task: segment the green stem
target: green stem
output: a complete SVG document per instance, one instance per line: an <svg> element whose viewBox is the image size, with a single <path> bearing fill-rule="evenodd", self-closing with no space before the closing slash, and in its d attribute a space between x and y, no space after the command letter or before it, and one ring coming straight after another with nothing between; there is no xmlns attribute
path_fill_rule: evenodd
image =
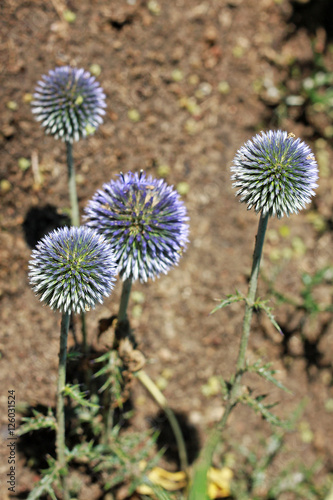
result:
<svg viewBox="0 0 333 500"><path fill-rule="evenodd" d="M171 408L169 407L166 399L155 384L145 372L144 370L140 370L136 374L137 377L159 405L164 411L167 417L171 427L174 433L178 448L180 462L182 470L186 470L188 466L187 456L185 442L179 424L175 415ZM132 284L132 280L129 278L124 281L122 290L118 315L118 324L127 320L127 311L131 289ZM107 431L111 430L113 413L109 410L108 412L106 426ZM130 329L126 326L123 328L119 328L121 333L125 332L130 333Z"/></svg>
<svg viewBox="0 0 333 500"><path fill-rule="evenodd" d="M67 158L68 178L68 182L69 194L71 206L71 224L74 226L80 226L79 211L78 200L76 186L75 171L73 159L73 150L72 143L66 140Z"/></svg>
<svg viewBox="0 0 333 500"><path fill-rule="evenodd" d="M112 428L113 428L114 412L112 406L112 394L111 389L108 389L105 394L105 400L106 400L104 416L104 432L102 436L102 441L105 446L109 445ZM111 355L109 359L109 365L111 362Z"/></svg>
<svg viewBox="0 0 333 500"><path fill-rule="evenodd" d="M131 290L132 282L131 278L127 278L123 283L123 286L121 296L120 304L118 314L118 322L121 322L127 319L127 311L129 300Z"/></svg>
<svg viewBox="0 0 333 500"><path fill-rule="evenodd" d="M75 170L73 158L73 146L71 142L67 141L66 142L67 159L68 179L68 183L69 195L71 207L71 226L80 226L80 220L78 200L76 185ZM87 342L87 338L85 318L85 314L84 311L81 315L82 325L83 351L85 355L88 351Z"/></svg>
<svg viewBox="0 0 333 500"><path fill-rule="evenodd" d="M110 387L107 391L105 408L104 419L104 436L102 437L104 445L107 445L109 442L109 436L111 435L112 427L113 427L114 413L112 406L112 388ZM118 325L123 322L127 319L127 310L131 289L132 284L132 280L129 278L123 282L123 286L121 296L118 314L117 318L118 320ZM128 330L126 326L123 330L121 327L118 331L122 332ZM109 359L109 364L112 363L111 355ZM116 340L117 344L120 339L117 338ZM116 332L117 335L117 329Z"/></svg>
<svg viewBox="0 0 333 500"><path fill-rule="evenodd" d="M179 454L180 465L182 470L186 471L188 467L187 455L185 443L180 426L174 413L168 405L167 401L165 397L158 388L155 384L146 373L142 368L141 370L136 373L136 376L142 384L148 391L165 413L168 419L176 440Z"/></svg>
<svg viewBox="0 0 333 500"><path fill-rule="evenodd" d="M57 398L57 418L56 441L57 464L61 471L64 499L69 498L66 486L65 475L67 472L66 453L65 442L65 425L64 402L64 392L66 381L66 371L67 349L67 340L69 327L70 315L69 313L63 313L61 322L60 343L59 360L58 375Z"/></svg>
<svg viewBox="0 0 333 500"><path fill-rule="evenodd" d="M243 334L241 340L240 348L238 356L236 368L238 373L244 370L246 361L245 356L250 333L250 328L256 294L259 271L262 252L268 220L268 215L263 216L261 213L260 217L256 239L251 273L245 311L243 326Z"/></svg>
<svg viewBox="0 0 333 500"><path fill-rule="evenodd" d="M246 368L246 354L250 333L250 329L256 294L260 264L267 225L269 216L260 214L260 217L256 239L251 273L248 292L246 302L243 325L243 329L236 366L236 372L228 397L223 416L211 433L200 456L196 465L193 477L193 482L189 494L189 500L203 500L207 498L207 473L212 461L213 454L220 439L221 433L226 425L231 412L237 404L241 391L241 380Z"/></svg>
<svg viewBox="0 0 333 500"><path fill-rule="evenodd" d="M171 427L174 433L178 448L180 462L182 470L186 470L188 465L185 443L182 434L180 426L174 413L168 405L166 399L155 384L145 372L142 369L136 373L136 376L142 384L148 391L159 405L164 411L169 421ZM131 289L132 281L130 278L124 281L122 291L118 316L118 321L119 323L127 319L127 310Z"/></svg>
<svg viewBox="0 0 333 500"><path fill-rule="evenodd" d="M86 357L88 354L88 347L87 338L86 327L85 312L81 312L82 332L83 349L83 353Z"/></svg>

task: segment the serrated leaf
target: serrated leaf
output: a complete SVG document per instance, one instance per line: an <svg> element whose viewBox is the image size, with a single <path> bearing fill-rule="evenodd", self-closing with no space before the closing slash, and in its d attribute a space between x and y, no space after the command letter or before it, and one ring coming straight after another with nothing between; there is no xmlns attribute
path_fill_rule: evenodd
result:
<svg viewBox="0 0 333 500"><path fill-rule="evenodd" d="M32 491L28 494L27 500L39 500L45 493L49 494L52 500L57 500L53 487L54 482L59 479L59 470L55 466L50 469L42 471L43 475L41 479L34 487Z"/></svg>
<svg viewBox="0 0 333 500"><path fill-rule="evenodd" d="M233 303L242 301L246 301L246 297L242 294L236 290L236 294L231 294L227 295L226 299L222 300L221 301L219 305L218 305L212 310L210 314L212 314L216 312L216 311L225 307Z"/></svg>
<svg viewBox="0 0 333 500"><path fill-rule="evenodd" d="M99 388L98 393L103 393L107 389L109 389L111 399L116 402L119 407L122 408L123 402L122 398L123 392L123 388L122 363L116 350L112 350L108 352L106 357L104 357L104 361L105 365L101 369L95 376L95 377L103 375L106 379L103 385Z"/></svg>
<svg viewBox="0 0 333 500"><path fill-rule="evenodd" d="M83 406L94 408L99 408L99 405L92 403L86 397L87 392L81 392L79 389L79 385L73 385L67 384L64 389L64 395L69 397L80 405Z"/></svg>
<svg viewBox="0 0 333 500"><path fill-rule="evenodd" d="M107 365L106 365L102 367L99 371L94 374L94 378L97 378L103 375L106 375L107 374L109 369Z"/></svg>
<svg viewBox="0 0 333 500"><path fill-rule="evenodd" d="M266 394L263 394L259 395L255 398L253 399L256 401L260 403L269 395Z"/></svg>
<svg viewBox="0 0 333 500"><path fill-rule="evenodd" d="M93 441L89 441L91 442L87 442L81 443L75 446L67 453L67 461L69 462L73 459L78 460L82 458L86 461L87 457L93 459L94 455L93 454L93 447L94 445Z"/></svg>
<svg viewBox="0 0 333 500"><path fill-rule="evenodd" d="M263 301L258 298L254 304L254 308L259 309L261 309L265 311L268 317L273 325L277 330L279 333L283 335L283 333L280 327L276 321L272 312L272 308L267 305L267 301Z"/></svg>
<svg viewBox="0 0 333 500"><path fill-rule="evenodd" d="M285 428L289 428L289 424L283 421L277 416L270 412L268 408L272 408L272 405L265 405L260 402L260 400L255 399L247 395L241 399L256 412L260 413L266 421L268 421L270 424ZM277 404L273 404L274 407Z"/></svg>
<svg viewBox="0 0 333 500"><path fill-rule="evenodd" d="M48 428L52 430L56 430L56 420L50 409L47 416L35 410L33 410L33 417L23 417L21 421L24 423L20 425L20 429L17 433L17 436L21 436L29 432L30 432L42 429L46 429Z"/></svg>
<svg viewBox="0 0 333 500"><path fill-rule="evenodd" d="M115 441L110 444L112 445L95 447L93 451L96 462L93 469L95 472L106 471L108 479L107 482L103 487L107 490L123 482L128 485L128 493L134 492L137 487L142 481L145 474L156 465L156 463L160 458L163 452L155 453L152 459L148 459L151 455L152 449L156 442L157 436L157 432L147 438L148 434L142 435L142 433L136 433L126 436L121 435L115 436ZM139 465L143 460L145 467Z"/></svg>
<svg viewBox="0 0 333 500"><path fill-rule="evenodd" d="M105 361L109 359L110 353L109 351L94 360L94 363L100 363Z"/></svg>
<svg viewBox="0 0 333 500"><path fill-rule="evenodd" d="M260 376L264 378L266 380L272 383L280 389L290 394L292 394L292 392L273 376L277 373L275 369L270 369L271 365L271 363L265 364L267 365L260 366L260 360L252 365L248 365L247 367L247 371L256 373Z"/></svg>

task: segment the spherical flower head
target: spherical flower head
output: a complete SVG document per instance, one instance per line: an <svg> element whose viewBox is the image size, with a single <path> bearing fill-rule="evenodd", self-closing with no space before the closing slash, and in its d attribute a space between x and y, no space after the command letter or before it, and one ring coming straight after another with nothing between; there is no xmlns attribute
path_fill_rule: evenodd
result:
<svg viewBox="0 0 333 500"><path fill-rule="evenodd" d="M314 194L314 190L317 186L318 170L315 158L310 148L293 134L278 130L274 131L262 132L244 144L237 152L231 168L232 173L233 187L239 188L236 194L240 196L240 201L247 203L249 209L254 208L256 212L260 212L264 215L276 215L279 219L284 215L288 216L292 213L296 213L306 205Z"/></svg>
<svg viewBox="0 0 333 500"><path fill-rule="evenodd" d="M153 279L163 273L167 273L171 267L177 264L188 240L189 227L187 223L188 219L186 208L178 193L161 179L155 179L142 173L120 174L117 179L103 185L102 189L97 191L85 209L87 225L95 229L107 238L113 248L118 266L118 272L124 281L128 278L145 282L149 278Z"/></svg>
<svg viewBox="0 0 333 500"><path fill-rule="evenodd" d="M97 302L102 303L104 298L110 294L114 285L116 270L116 264L113 252L109 244L103 237L93 230L84 226L79 227L66 227L54 230L39 241L29 263L29 273L30 283L34 291L44 303L48 304L52 309L67 313L73 312L80 313L94 308Z"/></svg>
<svg viewBox="0 0 333 500"><path fill-rule="evenodd" d="M68 66L62 66L49 71L48 75L42 75L42 80L38 82L31 105L37 121L41 121L46 133L70 143L77 141L81 138L93 133L103 121L102 117L105 113L106 104L104 91L99 84L91 74L83 69L79 69Z"/></svg>

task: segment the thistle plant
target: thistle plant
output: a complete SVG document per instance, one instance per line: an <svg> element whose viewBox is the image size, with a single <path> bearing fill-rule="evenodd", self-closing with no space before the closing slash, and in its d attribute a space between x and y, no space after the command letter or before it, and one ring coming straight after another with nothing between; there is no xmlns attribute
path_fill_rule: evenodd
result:
<svg viewBox="0 0 333 500"><path fill-rule="evenodd" d="M162 179L156 179L142 172L122 174L116 179L104 184L102 189L98 190L85 208L85 218L87 226L94 229L105 237L109 242L114 252L119 275L123 281L123 286L118 315L118 325L116 333L119 338L129 336L129 329L127 324L127 309L132 283L137 280L144 282L166 273L179 262L182 252L187 246L189 229L187 211L178 193ZM153 396L166 413L174 430L180 451L181 461L185 468L186 460L185 447L177 421L173 413L167 404L165 398L143 370L138 370L137 377Z"/></svg>
<svg viewBox="0 0 333 500"><path fill-rule="evenodd" d="M50 306L54 310L59 310L62 314L60 338L60 345L57 394L57 414L56 437L57 464L62 480L64 498L68 498L65 481L65 477L67 466L66 455L65 436L64 395L66 380L67 341L70 317L71 313L81 313L93 308L112 292L115 280L116 266L113 252L108 242L100 235L90 228L83 226L57 229L45 236L36 246L29 264L29 276L31 286L41 301Z"/></svg>
<svg viewBox="0 0 333 500"><path fill-rule="evenodd" d="M264 216L276 216L280 218L284 215L288 216L292 213L297 213L309 203L317 185L318 173L317 164L311 149L303 141L294 138L294 134L287 134L286 131L273 131L263 132L247 142L237 152L231 168L232 173L233 187L238 188L237 195L241 197L239 201L247 203L249 209L254 208L256 213L260 213Z"/></svg>
<svg viewBox="0 0 333 500"><path fill-rule="evenodd" d="M182 252L186 247L189 229L186 208L176 191L161 179L155 179L142 172L135 173L120 174L118 180L112 180L97 191L85 209L86 224L105 236L110 243L114 251L118 266L118 272L123 281L128 280L146 282L149 278L154 279L162 273L166 274L173 266L178 264Z"/></svg>
<svg viewBox="0 0 333 500"><path fill-rule="evenodd" d="M83 69L74 68L69 66L62 66L50 71L47 75L43 75L36 87L32 104L32 111L37 121L41 122L45 132L66 143L67 153L68 178L72 217L72 225L79 226L79 214L75 180L72 146L73 142L92 134L103 121L106 105L105 101L106 97L100 85L91 74Z"/></svg>
<svg viewBox="0 0 333 500"><path fill-rule="evenodd" d="M32 104L32 112L35 116L36 120L42 122L45 132L66 143L68 180L68 185L71 210L71 225L80 226L80 218L73 157L73 143L89 135L93 134L103 121L106 105L105 101L106 97L101 86L91 74L83 69L74 68L70 66L62 66L49 71L48 75L43 75L41 80L37 83ZM83 346L84 352L87 352L87 344L84 312L81 314L82 324Z"/></svg>
<svg viewBox="0 0 333 500"><path fill-rule="evenodd" d="M68 66L62 66L49 71L48 75L43 75L41 80L38 82L32 103L32 111L36 116L36 121L41 121L46 133L52 135L57 139L72 143L94 132L103 121L102 115L105 115L105 94L93 75L83 69L79 69Z"/></svg>
<svg viewBox="0 0 333 500"><path fill-rule="evenodd" d="M318 167L311 149L293 134L278 130L274 131L262 132L244 144L236 153L231 169L232 173L233 187L239 188L236 195L241 196L240 201L247 203L249 209L254 208L260 216L253 257L252 268L247 296L238 295L230 296L221 302L214 310L220 309L233 302L244 300L245 306L243 329L236 366L236 371L229 383L224 383L226 402L223 416L211 435L198 461L190 494L190 500L207 498L207 471L211 462L213 453L231 412L239 402L245 403L261 413L264 418L275 424L280 424L279 419L272 414L262 402L262 398L254 398L242 392L241 380L245 372L252 371L281 388L285 387L274 378L274 370L270 370L270 366L257 363L251 366L246 363L246 352L249 340L252 315L254 309L262 309L266 311L275 326L279 329L270 310L264 301L256 300L256 292L262 252L267 225L269 217L275 215L279 218L292 213L296 213L306 205L314 194L318 177Z"/></svg>

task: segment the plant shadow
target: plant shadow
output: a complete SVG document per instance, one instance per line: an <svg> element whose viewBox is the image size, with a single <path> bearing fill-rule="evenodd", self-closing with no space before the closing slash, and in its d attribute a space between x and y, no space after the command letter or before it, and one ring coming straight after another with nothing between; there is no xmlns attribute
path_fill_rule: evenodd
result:
<svg viewBox="0 0 333 500"><path fill-rule="evenodd" d="M68 215L58 211L56 207L50 204L48 204L42 207L31 207L25 217L22 227L26 242L30 248L34 248L40 239L51 231L59 227L70 226L70 219Z"/></svg>
<svg viewBox="0 0 333 500"><path fill-rule="evenodd" d="M153 430L159 433L156 443L158 450L164 450L164 458L173 465L174 463L179 471L180 467L180 463L177 443L172 429L168 419L162 409L156 415L150 419L150 425ZM184 413L178 412L174 412L182 432L185 443L189 466L193 463L198 456L200 449L200 443L199 434L196 428L189 422L187 417Z"/></svg>

